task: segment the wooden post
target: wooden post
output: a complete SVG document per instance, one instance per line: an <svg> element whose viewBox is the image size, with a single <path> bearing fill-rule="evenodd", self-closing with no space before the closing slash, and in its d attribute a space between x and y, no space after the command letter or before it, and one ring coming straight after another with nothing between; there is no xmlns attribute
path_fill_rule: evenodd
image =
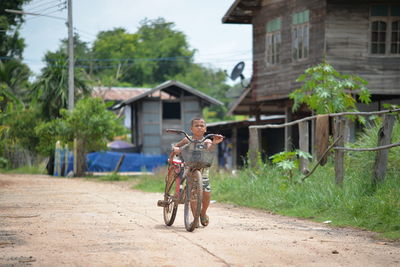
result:
<svg viewBox="0 0 400 267"><path fill-rule="evenodd" d="M309 153L309 129L308 125L309 125L308 121L303 121L298 124L299 132L299 147L301 151ZM307 158L300 158L300 162L299 167L300 171L304 174L308 172L307 168L309 162Z"/></svg>
<svg viewBox="0 0 400 267"><path fill-rule="evenodd" d="M385 149L383 150L377 150L374 167L373 183L382 182L385 178L387 167L388 154L389 150ZM383 122L378 134L378 146L387 145L391 143L392 132L395 119L395 116L389 114L384 116Z"/></svg>
<svg viewBox="0 0 400 267"><path fill-rule="evenodd" d="M249 157L250 165L251 167L255 167L257 166L258 156L260 149L260 140L259 131L258 129L253 127L249 127Z"/></svg>
<svg viewBox="0 0 400 267"><path fill-rule="evenodd" d="M315 139L316 125L316 120L315 119L311 120L311 153L315 159L316 151L315 141L316 137ZM314 114L311 115L314 116Z"/></svg>
<svg viewBox="0 0 400 267"><path fill-rule="evenodd" d="M285 151L290 151L292 146L292 134L291 130L292 130L291 126L285 126ZM285 109L285 123L288 123L292 121L292 115L291 108L290 106L286 106Z"/></svg>
<svg viewBox="0 0 400 267"><path fill-rule="evenodd" d="M344 177L344 151L340 150L335 150L335 174L336 184L340 185L343 183ZM336 119L335 117L334 132L335 139L340 138L337 142L337 146L341 147L345 145L344 144L345 119L341 117L337 117Z"/></svg>
<svg viewBox="0 0 400 267"><path fill-rule="evenodd" d="M114 173L118 173L120 169L120 167L121 167L125 157L125 154L122 154L122 155L117 163L117 164L114 170Z"/></svg>
<svg viewBox="0 0 400 267"><path fill-rule="evenodd" d="M238 148L238 139L237 141L238 136L237 131L238 133L238 129L235 125L232 130L232 148L231 152L232 160L232 169L237 169L237 158L238 152L237 154Z"/></svg>

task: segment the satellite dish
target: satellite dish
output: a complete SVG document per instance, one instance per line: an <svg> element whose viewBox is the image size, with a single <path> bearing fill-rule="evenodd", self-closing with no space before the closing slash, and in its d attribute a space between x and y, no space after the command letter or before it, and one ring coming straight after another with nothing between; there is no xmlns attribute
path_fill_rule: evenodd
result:
<svg viewBox="0 0 400 267"><path fill-rule="evenodd" d="M242 61L237 64L236 65L232 71L230 77L232 81L236 80L239 76L241 79L242 82L245 78L242 73L244 69L245 65L246 64Z"/></svg>

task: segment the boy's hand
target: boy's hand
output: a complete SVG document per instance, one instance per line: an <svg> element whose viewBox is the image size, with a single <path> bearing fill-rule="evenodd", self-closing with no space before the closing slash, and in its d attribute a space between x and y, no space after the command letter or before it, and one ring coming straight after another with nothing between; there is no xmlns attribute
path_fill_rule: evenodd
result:
<svg viewBox="0 0 400 267"><path fill-rule="evenodd" d="M173 153L178 154L181 152L180 149L180 147L174 146L173 149Z"/></svg>
<svg viewBox="0 0 400 267"><path fill-rule="evenodd" d="M215 135L214 134L212 143L214 144L218 144L222 142L224 138L222 135Z"/></svg>

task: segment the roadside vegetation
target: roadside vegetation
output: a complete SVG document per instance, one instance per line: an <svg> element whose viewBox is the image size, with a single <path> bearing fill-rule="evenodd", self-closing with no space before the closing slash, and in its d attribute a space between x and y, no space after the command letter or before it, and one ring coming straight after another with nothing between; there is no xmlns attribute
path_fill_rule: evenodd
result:
<svg viewBox="0 0 400 267"><path fill-rule="evenodd" d="M227 172L213 172L211 178L213 191L211 199L221 202L265 210L279 214L315 220L319 222L330 221L330 225L341 226L350 226L378 232L380 237L396 240L400 240L400 167L399 163L400 153L400 147L390 149L387 179L382 183L375 186L372 182L372 174L375 152L355 152L346 154L345 171L345 179L342 186L338 186L335 182L335 176L333 162L328 161L326 165L319 168L308 178L301 183L302 174L297 171L291 179L282 169L269 163L260 164L257 169L245 168L241 169L234 175ZM165 170L154 176L141 176L135 188L151 192L163 192ZM359 137L358 141L351 146L357 147L371 147L376 146L378 127L373 127ZM400 126L397 122L393 134L393 140L400 140Z"/></svg>

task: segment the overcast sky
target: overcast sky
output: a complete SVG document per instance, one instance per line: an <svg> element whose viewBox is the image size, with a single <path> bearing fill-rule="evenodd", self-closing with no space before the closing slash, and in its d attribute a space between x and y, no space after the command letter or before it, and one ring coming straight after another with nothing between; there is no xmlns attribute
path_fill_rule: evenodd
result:
<svg viewBox="0 0 400 267"><path fill-rule="evenodd" d="M251 74L251 52L252 46L251 25L223 24L222 18L235 0L73 0L73 26L83 41L92 43L99 31L111 30L116 27L123 27L130 33L136 32L139 26L139 22L145 18L152 19L163 17L169 22L175 22L175 29L181 31L186 35L191 48L198 50L195 57L195 62L222 69L230 73L235 64L242 60L246 63L244 74L247 79ZM37 75L43 66L42 60L46 51L55 51L59 46L61 39L67 38L67 28L64 21L52 18L33 16L26 16L26 22L23 26L21 33L27 45L24 52L24 60ZM67 18L67 10L57 11L57 4L63 4L67 0L33 0L30 4L24 7L24 11L38 13Z"/></svg>

